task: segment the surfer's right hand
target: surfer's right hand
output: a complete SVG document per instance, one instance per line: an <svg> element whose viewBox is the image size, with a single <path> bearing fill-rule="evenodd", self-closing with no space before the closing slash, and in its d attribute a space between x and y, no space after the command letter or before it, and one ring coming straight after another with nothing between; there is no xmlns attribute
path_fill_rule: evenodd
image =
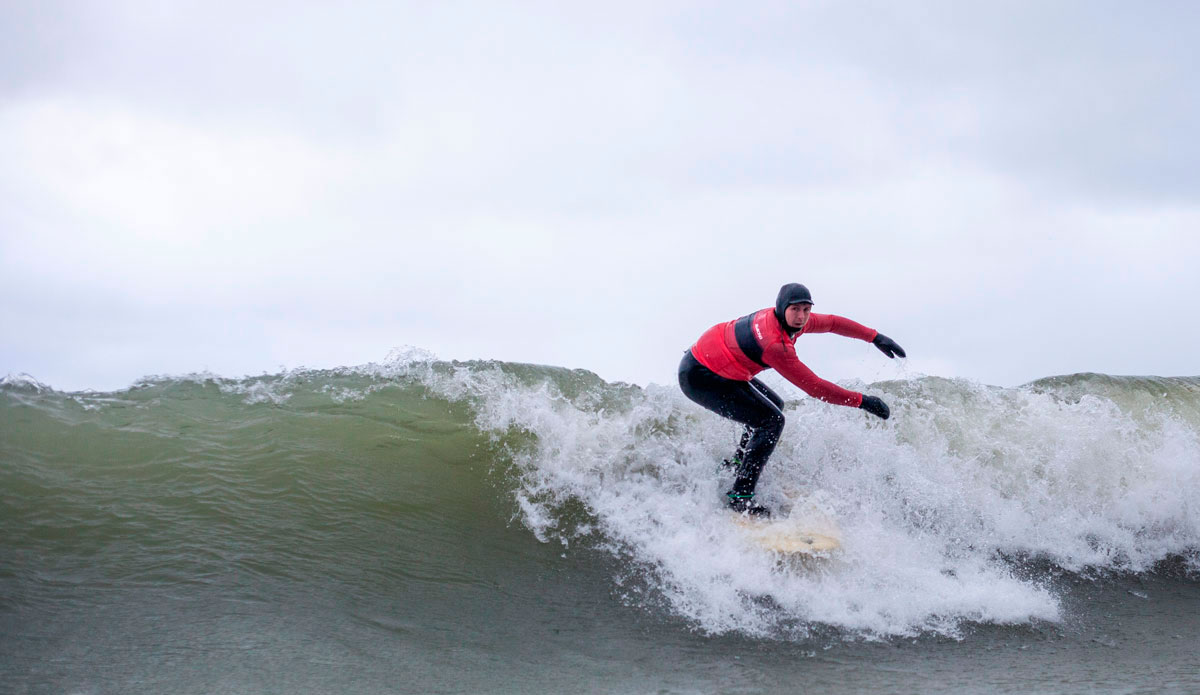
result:
<svg viewBox="0 0 1200 695"><path fill-rule="evenodd" d="M880 398L864 394L862 402L859 407L864 410L885 420L889 418L890 414L890 408Z"/></svg>

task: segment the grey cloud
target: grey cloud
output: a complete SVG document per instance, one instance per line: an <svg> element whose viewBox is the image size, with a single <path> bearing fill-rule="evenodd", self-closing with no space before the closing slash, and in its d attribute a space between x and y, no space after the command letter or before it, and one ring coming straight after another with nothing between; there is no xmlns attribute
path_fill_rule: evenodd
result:
<svg viewBox="0 0 1200 695"><path fill-rule="evenodd" d="M595 182L639 181L628 193L674 185L809 184L818 181L851 181L869 174L903 176L921 159L990 167L1058 194L1141 200L1192 200L1197 188L1195 122L1200 121L1196 57L1189 34L1200 10L1179 3L1006 3L999 5L928 3L770 3L734 10L720 5L613 6L609 12L531 5L463 7L443 4L357 5L345 9L323 4L175 5L149 13L117 2L105 8L39 4L10 9L5 35L8 92L63 91L131 99L193 119L250 119L371 146L417 128L454 173L438 185L459 184L476 201L500 190L496 204L512 204L515 195L550 201ZM457 146L449 132L457 126L464 141Z"/></svg>

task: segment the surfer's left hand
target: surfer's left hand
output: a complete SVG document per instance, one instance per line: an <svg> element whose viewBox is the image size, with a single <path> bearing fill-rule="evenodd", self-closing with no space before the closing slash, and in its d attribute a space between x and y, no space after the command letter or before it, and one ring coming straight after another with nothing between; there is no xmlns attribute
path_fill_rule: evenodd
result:
<svg viewBox="0 0 1200 695"><path fill-rule="evenodd" d="M902 347L893 340L879 332L872 342L881 351L891 359L898 355L899 357L906 358L906 354Z"/></svg>

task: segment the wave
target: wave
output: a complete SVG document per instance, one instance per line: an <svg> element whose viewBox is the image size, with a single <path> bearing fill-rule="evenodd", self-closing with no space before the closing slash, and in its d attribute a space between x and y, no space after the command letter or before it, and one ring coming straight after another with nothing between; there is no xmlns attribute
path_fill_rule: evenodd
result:
<svg viewBox="0 0 1200 695"><path fill-rule="evenodd" d="M871 384L893 407L889 422L802 397L787 404L785 433L758 486L763 500L785 510L796 497L838 521L844 552L822 563L798 563L746 546L731 530L720 496L731 482L717 465L735 445L738 428L687 401L675 386L612 384L586 371L491 361L443 362L409 351L380 364L229 379L207 374L148 378L117 392L60 393L27 376L0 381L1 524L14 568L5 602L46 601L73 563L92 563L91 582L206 582L233 564L261 577L333 576L348 589L397 580L443 586L494 583L502 564L553 562L530 548L546 544L609 558L598 570L625 603L678 620L703 633L797 639L826 629L865 638L931 633L956 637L970 624L1028 625L1067 619L1056 576L1148 573L1165 561L1200 570L1200 378L1122 377L1088 374L1046 378L1018 388L991 387L964 380L924 377ZM466 550L483 544L495 551L483 561ZM395 560L380 565L380 543Z"/></svg>

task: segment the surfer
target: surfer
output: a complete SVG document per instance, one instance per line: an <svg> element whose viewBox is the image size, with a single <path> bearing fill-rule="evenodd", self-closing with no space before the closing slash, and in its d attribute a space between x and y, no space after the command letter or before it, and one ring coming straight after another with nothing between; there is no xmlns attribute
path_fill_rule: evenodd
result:
<svg viewBox="0 0 1200 695"><path fill-rule="evenodd" d="M769 509L754 502L754 492L761 471L774 449L784 426L783 399L754 375L770 367L811 396L833 404L856 407L887 420L891 411L880 398L848 390L820 378L797 358L794 341L802 334L830 332L871 342L890 358L906 356L905 351L893 340L875 330L836 315L810 313L814 304L810 292L803 284L789 283L780 289L775 306L709 328L685 354L679 366L679 383L684 394L699 405L746 426L733 459L724 463L736 468L736 480L727 494L729 505L736 512L769 517Z"/></svg>

